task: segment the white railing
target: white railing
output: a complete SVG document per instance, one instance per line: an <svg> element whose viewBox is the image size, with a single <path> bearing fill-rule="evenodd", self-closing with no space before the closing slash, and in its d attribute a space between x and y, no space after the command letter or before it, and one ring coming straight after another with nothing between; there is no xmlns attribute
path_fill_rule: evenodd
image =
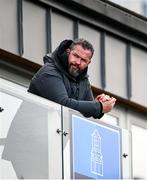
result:
<svg viewBox="0 0 147 180"><path fill-rule="evenodd" d="M0 116L0 178L3 179L17 178L22 179L75 179L81 178L106 179L115 179L130 178L129 159L127 159L128 154L128 132L123 130L116 126L106 124L101 121L93 119L87 119L77 112L73 110L27 92L27 89L3 79L0 79L0 105L1 109ZM104 119L106 120L110 118L108 114ZM111 169L106 173L107 166Z"/></svg>

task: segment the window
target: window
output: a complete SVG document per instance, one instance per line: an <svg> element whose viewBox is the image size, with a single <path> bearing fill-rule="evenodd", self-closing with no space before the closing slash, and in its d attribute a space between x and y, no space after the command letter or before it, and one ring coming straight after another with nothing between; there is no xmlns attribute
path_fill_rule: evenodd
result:
<svg viewBox="0 0 147 180"><path fill-rule="evenodd" d="M132 125L132 142L133 164L133 177L137 179L146 179L147 177L147 160L146 162L147 156L147 129L134 125Z"/></svg>
<svg viewBox="0 0 147 180"><path fill-rule="evenodd" d="M146 115L142 113L139 113L129 110L127 112L127 127L130 132L131 132L130 145L130 151L132 155L132 164L131 162L132 170L132 175L134 179L147 179L147 160L146 162L147 156L147 140L146 142L147 136L147 121Z"/></svg>

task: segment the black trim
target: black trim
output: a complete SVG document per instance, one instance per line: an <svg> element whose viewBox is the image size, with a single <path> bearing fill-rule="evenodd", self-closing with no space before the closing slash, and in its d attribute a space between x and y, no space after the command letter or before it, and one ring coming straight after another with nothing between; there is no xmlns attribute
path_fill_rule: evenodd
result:
<svg viewBox="0 0 147 180"><path fill-rule="evenodd" d="M46 49L47 53L50 53L52 50L52 38L51 23L51 18L52 10L49 8L47 8L46 13L46 45L47 51Z"/></svg>
<svg viewBox="0 0 147 180"><path fill-rule="evenodd" d="M131 43L128 43L126 49L126 63L127 77L127 95L128 99L131 99L132 95L132 85L131 70Z"/></svg>
<svg viewBox="0 0 147 180"><path fill-rule="evenodd" d="M106 87L106 76L105 61L105 40L106 32L102 32L100 38L100 65L101 79L101 85L103 89Z"/></svg>
<svg viewBox="0 0 147 180"><path fill-rule="evenodd" d="M75 20L74 23L74 36L73 34L74 38L74 39L79 38L79 20Z"/></svg>
<svg viewBox="0 0 147 180"><path fill-rule="evenodd" d="M18 25L17 23L18 31L18 52L20 56L23 56L24 51L23 40L23 11L22 4L22 0L17 0L17 21Z"/></svg>

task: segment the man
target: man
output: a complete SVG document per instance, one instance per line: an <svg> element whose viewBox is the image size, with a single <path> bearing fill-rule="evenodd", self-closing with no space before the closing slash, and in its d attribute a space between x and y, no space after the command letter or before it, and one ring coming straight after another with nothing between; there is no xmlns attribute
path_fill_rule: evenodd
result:
<svg viewBox="0 0 147 180"><path fill-rule="evenodd" d="M61 42L61 43L53 53L47 54L44 58L44 65L35 75L32 80L28 91L35 94L48 99L56 102L60 104L81 112L84 116L88 117L101 118L104 113L111 111L115 103L116 99L112 97L112 98L104 94L98 96L94 100L92 93L90 85L87 74L88 66L91 62L92 57L94 52L93 46L87 41L83 39L77 39L73 41L71 40L65 40Z"/></svg>

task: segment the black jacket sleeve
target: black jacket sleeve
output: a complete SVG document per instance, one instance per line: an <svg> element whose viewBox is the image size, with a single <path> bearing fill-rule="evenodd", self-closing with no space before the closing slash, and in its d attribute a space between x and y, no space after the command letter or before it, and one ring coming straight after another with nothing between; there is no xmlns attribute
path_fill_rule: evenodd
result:
<svg viewBox="0 0 147 180"><path fill-rule="evenodd" d="M29 88L29 92L31 92L40 96L48 99L55 102L81 112L84 116L88 117L101 118L103 115L102 110L102 106L100 102L96 102L95 100L91 101L86 100L76 100L68 97L68 95L65 86L63 82L63 79L59 76L52 75L48 74L43 74L41 77L37 78L36 78L32 81L30 86Z"/></svg>

